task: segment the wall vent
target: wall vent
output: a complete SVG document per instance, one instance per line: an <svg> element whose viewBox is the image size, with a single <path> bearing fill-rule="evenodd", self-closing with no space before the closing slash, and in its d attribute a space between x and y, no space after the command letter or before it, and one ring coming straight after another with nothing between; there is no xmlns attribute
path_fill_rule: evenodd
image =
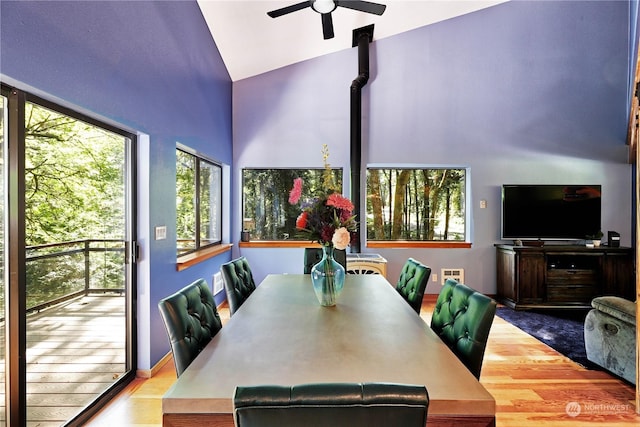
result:
<svg viewBox="0 0 640 427"><path fill-rule="evenodd" d="M223 290L223 283L222 274L219 272L214 274L213 279L213 292L215 296Z"/></svg>
<svg viewBox="0 0 640 427"><path fill-rule="evenodd" d="M460 268L442 268L441 271L441 285L445 285L444 284L448 278L453 279L460 283L464 283L464 269Z"/></svg>

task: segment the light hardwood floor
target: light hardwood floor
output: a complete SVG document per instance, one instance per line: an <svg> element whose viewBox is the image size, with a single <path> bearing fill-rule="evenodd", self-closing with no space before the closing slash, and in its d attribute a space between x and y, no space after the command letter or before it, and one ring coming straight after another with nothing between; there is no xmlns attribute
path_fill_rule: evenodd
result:
<svg viewBox="0 0 640 427"><path fill-rule="evenodd" d="M549 426L555 427L572 426L640 426L640 416L635 413L635 390L633 386L602 371L589 370L573 362L500 318L496 317L491 330L480 381L496 399L496 426L532 427ZM89 426L119 426L154 427L162 425L161 399L163 395L176 379L173 363L170 359L155 376L149 379L137 378L115 399L88 423ZM435 296L426 296L420 316L429 323ZM228 319L228 307L224 306L219 310L224 324Z"/></svg>

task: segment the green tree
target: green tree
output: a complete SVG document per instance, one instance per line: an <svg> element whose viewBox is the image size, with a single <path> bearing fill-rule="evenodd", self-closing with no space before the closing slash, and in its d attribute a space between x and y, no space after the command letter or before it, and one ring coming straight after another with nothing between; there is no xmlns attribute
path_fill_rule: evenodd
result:
<svg viewBox="0 0 640 427"><path fill-rule="evenodd" d="M33 245L82 239L123 239L124 221L124 185L123 180L124 148L123 137L70 117L27 102L26 108L25 153L26 245Z"/></svg>
<svg viewBox="0 0 640 427"><path fill-rule="evenodd" d="M465 169L376 169L372 168L367 171L367 214L367 236L371 240L464 240L464 201Z"/></svg>
<svg viewBox="0 0 640 427"><path fill-rule="evenodd" d="M89 254L89 276L94 288L123 288L123 247L125 224L125 191L124 174L126 138L99 127L29 102L25 108L25 221L27 253L27 306L30 307L66 294L83 289L85 285L85 253ZM87 248L95 250L100 251L86 252ZM106 242L113 239L119 243Z"/></svg>
<svg viewBox="0 0 640 427"><path fill-rule="evenodd" d="M307 237L299 235L296 229L296 220L301 211L301 207L319 193L323 187L325 169L244 169L242 173L243 179L243 229L250 231L252 240L278 240L289 239L303 240ZM288 202L289 195L295 178L303 178L303 192L299 204L293 205ZM334 184L338 189L342 188L342 169L331 169Z"/></svg>

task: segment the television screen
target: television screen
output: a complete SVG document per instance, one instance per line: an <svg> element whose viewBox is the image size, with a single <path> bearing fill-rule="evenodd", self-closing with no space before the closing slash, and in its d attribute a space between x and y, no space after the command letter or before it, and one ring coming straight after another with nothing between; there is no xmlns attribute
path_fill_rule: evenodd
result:
<svg viewBox="0 0 640 427"><path fill-rule="evenodd" d="M601 185L502 185L502 239L583 239L598 232L601 227Z"/></svg>

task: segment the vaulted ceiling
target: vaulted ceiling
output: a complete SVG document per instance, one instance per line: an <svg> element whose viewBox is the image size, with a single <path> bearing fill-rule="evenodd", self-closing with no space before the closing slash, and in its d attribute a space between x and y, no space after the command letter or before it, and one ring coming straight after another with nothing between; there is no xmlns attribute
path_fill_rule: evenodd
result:
<svg viewBox="0 0 640 427"><path fill-rule="evenodd" d="M271 1L251 0L198 0L198 3L232 80L236 81L263 73L295 63L352 47L352 31L374 23L374 41L502 3L507 0L374 0L387 6L383 15L379 16L339 6L332 14L335 37L328 40L323 39L321 15L308 7L277 18L268 17L267 12L298 3L300 0Z"/></svg>

